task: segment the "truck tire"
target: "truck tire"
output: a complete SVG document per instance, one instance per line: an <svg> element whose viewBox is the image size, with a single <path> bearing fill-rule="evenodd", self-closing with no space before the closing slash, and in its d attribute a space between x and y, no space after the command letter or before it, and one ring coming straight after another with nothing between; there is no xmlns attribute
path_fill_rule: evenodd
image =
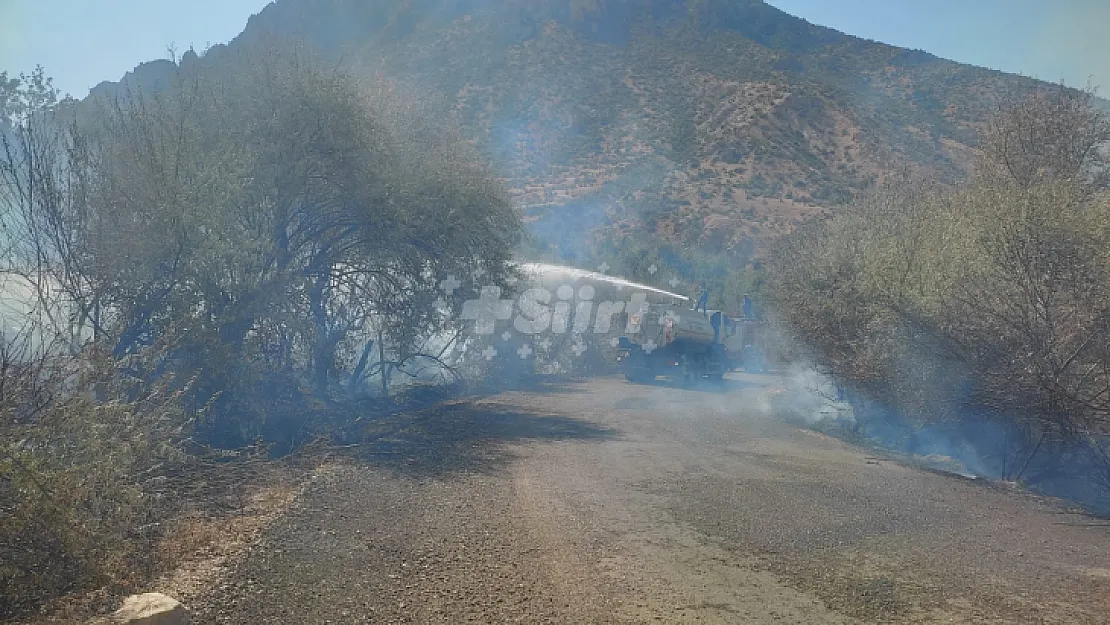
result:
<svg viewBox="0 0 1110 625"><path fill-rule="evenodd" d="M645 383L653 381L656 377L650 366L649 362L643 353L637 352L633 352L629 357L625 369L625 376L627 381L634 383Z"/></svg>
<svg viewBox="0 0 1110 625"><path fill-rule="evenodd" d="M699 376L699 370L693 360L689 357L684 355L682 358L680 367L681 385L685 388L690 388L694 385Z"/></svg>

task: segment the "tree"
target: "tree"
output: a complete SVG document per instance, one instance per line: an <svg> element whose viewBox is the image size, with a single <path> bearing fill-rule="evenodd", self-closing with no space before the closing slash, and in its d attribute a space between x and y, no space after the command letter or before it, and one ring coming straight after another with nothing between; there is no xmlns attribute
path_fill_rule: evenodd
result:
<svg viewBox="0 0 1110 625"><path fill-rule="evenodd" d="M1110 138L1110 120L1094 106L1095 91L1090 88L1080 91L1061 85L1038 88L1027 97L1012 105L1000 107L990 119L983 145L986 160L982 165L988 170L1000 170L1022 188L1027 189L1039 183L1062 180L1071 181L1088 194L1107 189L1110 182L1110 155L1105 151Z"/></svg>
<svg viewBox="0 0 1110 625"><path fill-rule="evenodd" d="M165 478L181 468L189 456L181 451L185 419L176 396L164 384L136 385L118 374L120 364L98 349L97 288L89 260L88 200L93 160L84 136L76 124L72 101L62 99L39 67L30 75L11 80L0 73L0 228L3 250L0 278L4 308L0 310L0 562L0 617L6 617L76 588L84 588L115 576L129 578L150 546L151 531L177 498L164 492Z"/></svg>
<svg viewBox="0 0 1110 625"><path fill-rule="evenodd" d="M56 594L111 578L138 579L131 568L145 562L154 530L183 493L172 480L209 468L195 445L249 446L260 438L295 446L314 425L311 392L330 405L338 381L353 389L375 374L388 394L392 375L414 375L427 363L450 366L442 357L461 329L437 304L457 305L474 292L472 284L459 287L453 300L440 285L445 277L484 274L483 284L507 285L521 223L500 184L447 122L415 106L421 96L378 88L319 65L305 52L279 42L257 41L214 62L191 57L159 91L122 89L95 102L60 101L42 69L14 80L0 73L0 287L23 289L22 308L0 324L0 570L0 616Z"/></svg>
<svg viewBox="0 0 1110 625"><path fill-rule="evenodd" d="M7 110L22 111L37 105L37 116L6 114L8 155L3 172L11 211L4 221L13 251L8 270L33 281L39 298L65 298L64 304L39 307L75 327L74 337L91 325L95 341L126 362L125 373L147 383L169 374L186 381L201 373L195 388L199 405L216 396L226 422L210 424L214 436L242 442L274 406L253 401L279 376L294 398L303 382L325 399L340 381L353 390L369 376L378 376L387 391L392 373L407 374L409 362L443 362L439 336L452 333L453 317L437 312L441 281L449 275L463 277L482 271L486 283L505 285L522 225L503 188L463 139L415 93L392 86L369 85L321 66L306 52L281 42L262 41L207 65L201 59L177 70L174 83L160 92L130 92L56 113L47 81L29 82L31 91L6 91ZM465 286L454 293L460 301L473 289Z"/></svg>
<svg viewBox="0 0 1110 625"><path fill-rule="evenodd" d="M3 258L0 271L7 294L19 300L17 306L26 323L33 324L39 341L61 340L71 351L78 348L89 315L86 309L90 299L80 260L80 237L88 158L84 145L72 125L68 111L72 106L72 100L59 100L59 93L39 66L32 74L10 79L0 72L0 223Z"/></svg>
<svg viewBox="0 0 1110 625"><path fill-rule="evenodd" d="M449 128L406 113L382 91L375 91L342 74L321 69L306 52L273 44L241 52L191 76L179 71L179 85L164 94L131 94L106 108L104 132L98 136L90 262L115 320L115 353L121 357L159 337L179 336L171 358L154 369L206 371L204 389L232 401L230 382L249 385L267 370L284 371L309 382L324 397L334 382L357 370L360 375L402 368L411 358L428 356L418 348L445 326L432 303L439 295L438 284L448 274L466 276L479 268L497 283L511 275L510 258L521 224L497 181ZM366 365L375 341L379 358L378 368Z"/></svg>

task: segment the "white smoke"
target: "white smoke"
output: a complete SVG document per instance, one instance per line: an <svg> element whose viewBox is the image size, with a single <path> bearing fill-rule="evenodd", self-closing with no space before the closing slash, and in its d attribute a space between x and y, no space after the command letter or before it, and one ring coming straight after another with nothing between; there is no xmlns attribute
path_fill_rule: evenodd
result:
<svg viewBox="0 0 1110 625"><path fill-rule="evenodd" d="M820 372L811 365L801 364L792 364L779 373L779 381L772 389L760 395L760 403L757 407L762 413L780 416L788 420L811 426L826 421L850 426L855 423L855 417L852 409L833 378Z"/></svg>

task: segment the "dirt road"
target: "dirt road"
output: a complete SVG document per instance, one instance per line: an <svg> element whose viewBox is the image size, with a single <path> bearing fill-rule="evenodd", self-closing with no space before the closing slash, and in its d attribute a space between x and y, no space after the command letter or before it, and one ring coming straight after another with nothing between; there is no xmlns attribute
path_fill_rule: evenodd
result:
<svg viewBox="0 0 1110 625"><path fill-rule="evenodd" d="M725 392L698 392L605 379L459 403L394 420L380 427L390 434L321 472L304 494L228 579L195 606L197 623L1027 623L1110 623L1110 527L1002 487L871 459L868 452L783 423L758 409L771 378L738 377Z"/></svg>

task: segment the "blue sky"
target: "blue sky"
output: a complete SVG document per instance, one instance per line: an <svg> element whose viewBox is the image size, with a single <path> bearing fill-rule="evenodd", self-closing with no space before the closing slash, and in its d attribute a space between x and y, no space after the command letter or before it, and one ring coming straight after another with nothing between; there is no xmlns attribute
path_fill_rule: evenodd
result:
<svg viewBox="0 0 1110 625"><path fill-rule="evenodd" d="M1089 80L1100 88L1100 96L1110 95L1110 0L766 0L786 12L846 33L905 47L924 50L944 58L1055 82L1062 80L1073 86L1085 86Z"/></svg>
<svg viewBox="0 0 1110 625"><path fill-rule="evenodd" d="M1075 86L1085 85L1088 79L1103 87L1100 95L1110 95L1110 0L768 0L782 10L848 33L901 46L922 49L942 57L1054 81L1062 79ZM141 61L165 57L168 45L174 44L180 51L228 41L242 30L248 18L269 3L265 0L0 0L0 69L16 74L42 64L60 89L80 98L102 80L117 80Z"/></svg>
<svg viewBox="0 0 1110 625"><path fill-rule="evenodd" d="M268 5L270 0L0 0L0 70L13 74L30 71L38 63L54 78L55 86L75 97L84 97L90 88L106 80L116 81L141 62L167 57L167 48L173 43L181 54L191 46L200 51L210 44L225 43L242 31L249 17Z"/></svg>

